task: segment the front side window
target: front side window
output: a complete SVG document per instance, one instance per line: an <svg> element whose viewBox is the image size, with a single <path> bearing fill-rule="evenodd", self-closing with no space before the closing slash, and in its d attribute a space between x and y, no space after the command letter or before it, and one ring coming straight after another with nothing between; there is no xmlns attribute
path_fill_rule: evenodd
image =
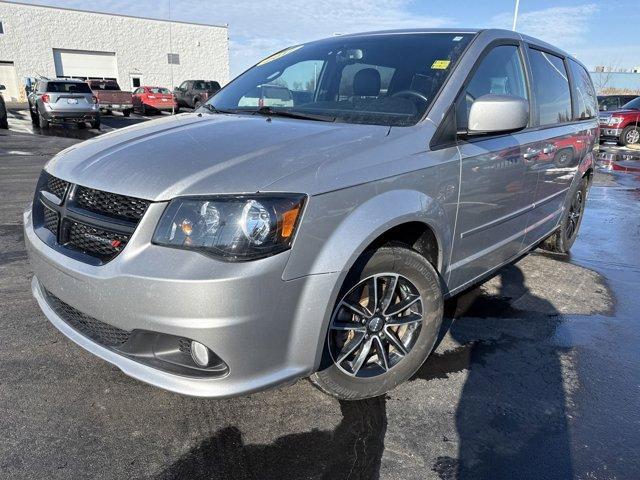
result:
<svg viewBox="0 0 640 480"><path fill-rule="evenodd" d="M536 109L535 114L539 125L545 126L570 121L572 117L571 108L571 98L568 77L562 58L533 48L529 49L531 66L533 88L536 98Z"/></svg>
<svg viewBox="0 0 640 480"><path fill-rule="evenodd" d="M270 107L272 112L281 109L289 113L341 122L392 126L405 126L414 124L421 119L450 72L472 38L473 34L434 33L398 34L338 37L288 48L265 59L233 81L209 100L208 104L219 110L235 113L252 112L261 107Z"/></svg>
<svg viewBox="0 0 640 480"><path fill-rule="evenodd" d="M625 104L620 108L624 109L627 109L640 110L640 96L629 102Z"/></svg>
<svg viewBox="0 0 640 480"><path fill-rule="evenodd" d="M597 99L595 95L595 91L589 74L583 67L573 60L569 59L569 65L572 73L574 84L574 96L576 100L576 110L574 113L574 119L589 119L597 116L598 110Z"/></svg>
<svg viewBox="0 0 640 480"><path fill-rule="evenodd" d="M518 47L514 45L502 45L493 48L483 59L463 92L456 105L456 119L459 131L467 128L468 118L472 103L481 96L489 94L508 95L528 100L528 96L523 64Z"/></svg>

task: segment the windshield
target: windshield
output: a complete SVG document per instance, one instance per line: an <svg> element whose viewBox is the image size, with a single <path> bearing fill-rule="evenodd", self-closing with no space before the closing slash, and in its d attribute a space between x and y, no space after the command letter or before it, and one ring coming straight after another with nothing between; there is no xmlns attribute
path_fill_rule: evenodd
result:
<svg viewBox="0 0 640 480"><path fill-rule="evenodd" d="M396 126L412 125L420 120L473 35L457 33L414 33L408 34L386 34L335 38L289 48L268 57L233 81L207 102L220 111L252 112L264 107L276 113L280 110L288 112L330 117L341 122Z"/></svg>
<svg viewBox="0 0 640 480"><path fill-rule="evenodd" d="M47 86L47 92L64 93L92 93L89 87L86 83L76 82L49 82Z"/></svg>
<svg viewBox="0 0 640 480"><path fill-rule="evenodd" d="M634 99L623 105L621 108L626 109L633 109L640 110L640 97L638 97Z"/></svg>

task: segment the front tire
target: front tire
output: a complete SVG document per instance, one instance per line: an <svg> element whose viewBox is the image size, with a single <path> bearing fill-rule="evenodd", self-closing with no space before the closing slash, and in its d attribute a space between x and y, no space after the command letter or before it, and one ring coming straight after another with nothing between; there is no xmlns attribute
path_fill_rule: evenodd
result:
<svg viewBox="0 0 640 480"><path fill-rule="evenodd" d="M581 180L578 186L572 195L570 206L565 211L561 220L559 228L549 237L543 241L541 248L554 253L567 254L576 240L584 212L586 201L588 186L588 177L584 176Z"/></svg>
<svg viewBox="0 0 640 480"><path fill-rule="evenodd" d="M630 125L623 129L622 133L620 137L619 144L623 146L626 146L640 143L640 127L634 125Z"/></svg>
<svg viewBox="0 0 640 480"><path fill-rule="evenodd" d="M310 381L325 393L344 400L355 400L378 396L386 393L411 377L427 358L437 339L443 315L443 297L440 279L434 267L419 253L404 246L389 245L363 254L347 276L338 297L338 301L331 318L322 363L318 372L311 376Z"/></svg>

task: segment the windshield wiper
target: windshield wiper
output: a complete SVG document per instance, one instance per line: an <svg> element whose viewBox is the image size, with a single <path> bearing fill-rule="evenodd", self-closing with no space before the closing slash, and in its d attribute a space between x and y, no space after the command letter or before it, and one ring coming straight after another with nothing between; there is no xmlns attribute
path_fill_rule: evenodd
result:
<svg viewBox="0 0 640 480"><path fill-rule="evenodd" d="M268 106L264 106L250 112L253 114L258 114L268 116L277 116L291 118L311 120L315 121L334 122L337 117L306 113L296 111L282 110L275 110Z"/></svg>
<svg viewBox="0 0 640 480"><path fill-rule="evenodd" d="M208 103L206 103L200 107L205 108L205 109L212 113L219 114L234 114L239 112L235 110L229 110L219 109Z"/></svg>

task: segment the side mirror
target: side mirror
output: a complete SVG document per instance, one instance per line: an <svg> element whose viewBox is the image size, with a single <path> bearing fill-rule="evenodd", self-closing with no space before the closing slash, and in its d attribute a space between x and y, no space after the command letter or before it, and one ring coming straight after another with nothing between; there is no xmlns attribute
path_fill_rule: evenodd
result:
<svg viewBox="0 0 640 480"><path fill-rule="evenodd" d="M527 126L529 119L529 106L528 102L521 98L507 95L487 94L478 98L472 103L469 115L467 135L503 132L521 130Z"/></svg>
<svg viewBox="0 0 640 480"><path fill-rule="evenodd" d="M0 90L5 90L6 88L4 85L0 84Z"/></svg>

